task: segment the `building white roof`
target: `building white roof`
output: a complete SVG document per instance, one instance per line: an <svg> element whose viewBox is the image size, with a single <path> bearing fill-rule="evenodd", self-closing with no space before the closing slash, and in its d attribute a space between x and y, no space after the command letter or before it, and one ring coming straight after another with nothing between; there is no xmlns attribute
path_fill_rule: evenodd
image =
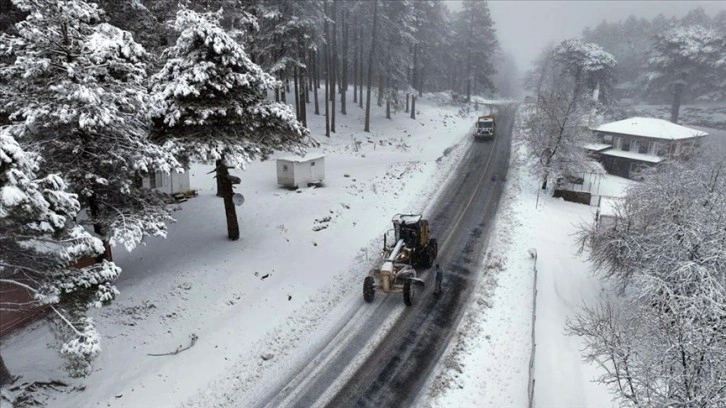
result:
<svg viewBox="0 0 726 408"><path fill-rule="evenodd" d="M662 139L676 140L707 136L708 133L676 124L662 119L639 117L634 117L619 121L608 123L592 129L597 132L612 133Z"/></svg>
<svg viewBox="0 0 726 408"><path fill-rule="evenodd" d="M610 156L619 157L646 162L654 163L658 163L664 160L665 158L653 155L621 150L612 149L606 151L600 152L600 154Z"/></svg>
<svg viewBox="0 0 726 408"><path fill-rule="evenodd" d="M319 159L325 157L325 155L321 153L309 153L304 156L300 157L301 156L295 156L281 157L276 160L281 160L293 162L305 162Z"/></svg>

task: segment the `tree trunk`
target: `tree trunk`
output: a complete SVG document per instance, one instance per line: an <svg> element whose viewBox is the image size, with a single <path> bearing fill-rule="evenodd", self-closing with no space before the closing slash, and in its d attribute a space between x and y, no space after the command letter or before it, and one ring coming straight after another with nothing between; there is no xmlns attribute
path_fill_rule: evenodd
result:
<svg viewBox="0 0 726 408"><path fill-rule="evenodd" d="M384 77L382 73L378 75L378 89L377 106L381 107L382 105L383 107L383 100L384 92L383 94L384 86Z"/></svg>
<svg viewBox="0 0 726 408"><path fill-rule="evenodd" d="M410 95L408 92L406 95L406 103L405 112L408 113L409 111L410 105L409 107Z"/></svg>
<svg viewBox="0 0 726 408"><path fill-rule="evenodd" d="M234 193L232 181L231 181L228 168L222 159L217 161L216 175L218 180L221 180L225 212L228 234L228 239L235 241L239 239L240 234L238 222L236 214L236 209L233 200L233 195Z"/></svg>
<svg viewBox="0 0 726 408"><path fill-rule="evenodd" d="M359 79L358 76L358 51L354 47L353 54L354 52L353 61L353 85L354 83L353 92L353 103L356 104L357 102L357 88ZM354 26L353 37L353 43L357 47L359 47L357 34L358 32Z"/></svg>
<svg viewBox="0 0 726 408"><path fill-rule="evenodd" d="M342 16L342 40L343 42L342 47L343 51L342 74L341 105L341 113L345 115L347 114L346 107L346 95L348 87L348 25L348 18L349 8L346 8Z"/></svg>
<svg viewBox="0 0 726 408"><path fill-rule="evenodd" d="M324 1L324 14L326 18L324 25L325 46L324 51L325 79L325 85L326 85L324 97L325 107L325 133L326 137L330 137L330 131L331 133L330 124L329 104L330 82L330 71L329 56L330 52L328 44L330 44L329 36L328 17L328 2Z"/></svg>
<svg viewBox="0 0 726 408"><path fill-rule="evenodd" d="M413 63L411 83L415 89L418 85L418 70L419 72L418 65L418 44L414 44L413 49Z"/></svg>
<svg viewBox="0 0 726 408"><path fill-rule="evenodd" d="M222 197L224 196L223 185L220 178L216 177L216 188L217 188L216 192L216 196L218 197ZM216 160L215 165L215 167L218 167L222 165L222 161L220 160ZM276 91L277 95L278 91Z"/></svg>
<svg viewBox="0 0 726 408"><path fill-rule="evenodd" d="M314 115L320 115L319 102L318 92L319 86L319 80L318 61L317 54L318 56L317 50L313 50L315 51L311 51L312 66L314 71L313 75L313 79L314 85L313 83L314 105Z"/></svg>
<svg viewBox="0 0 726 408"><path fill-rule="evenodd" d="M471 69L470 52L468 52L467 55L466 76L466 96L467 94L466 100L467 104L471 99Z"/></svg>
<svg viewBox="0 0 726 408"><path fill-rule="evenodd" d="M307 48L305 43L303 40L303 46L301 52L305 53L306 65L305 72L308 83L305 94L306 103L310 103L310 93L312 90L314 85L314 81L313 77L314 73L314 69L312 57L312 52L307 52Z"/></svg>
<svg viewBox="0 0 726 408"><path fill-rule="evenodd" d="M362 24L360 28L359 39L360 46L359 49L359 97L358 99L360 108L363 108L363 80L364 70L363 63L364 65L363 46L363 29Z"/></svg>
<svg viewBox="0 0 726 408"><path fill-rule="evenodd" d="M104 253L98 255L95 260L97 264L105 260L109 261L113 261L111 246L106 236L106 232L103 226L97 221L100 217L100 209L97 196L95 192L92 193L88 200L91 217L93 221L93 228L94 232L102 241L104 248Z"/></svg>
<svg viewBox="0 0 726 408"><path fill-rule="evenodd" d="M673 99L671 109L671 117L670 121L675 124L678 124L680 106L685 86L685 80L686 74L682 73L679 79L674 83Z"/></svg>
<svg viewBox="0 0 726 408"><path fill-rule="evenodd" d="M416 96L414 95L412 95L411 102L411 111L410 118L412 119L416 119Z"/></svg>
<svg viewBox="0 0 726 408"><path fill-rule="evenodd" d="M420 73L418 75L418 81L419 83L417 87L418 92L418 96L421 97L423 93L423 86L425 75L425 68L423 65L420 69Z"/></svg>
<svg viewBox="0 0 726 408"><path fill-rule="evenodd" d="M385 87L386 91L385 95L386 109L386 117L387 119L391 119L390 103L391 95L390 88L391 90L390 79L390 73L386 78L385 83ZM390 63L391 62L387 63L387 67L386 71L391 72Z"/></svg>
<svg viewBox="0 0 726 408"><path fill-rule="evenodd" d="M304 127L307 127L307 100L309 97L306 86L308 74L307 67L309 66L305 63L305 67L299 67L299 75L300 87L299 91L300 111L301 122ZM298 57L302 63L305 62L305 58L306 56L304 40L299 37L298 40Z"/></svg>
<svg viewBox="0 0 726 408"><path fill-rule="evenodd" d="M333 22L332 23L332 45L330 54L331 82L330 96L331 100L331 111L330 109L331 117L330 128L331 132L336 132L335 126L336 110L335 106L336 102L336 86L338 82L337 65L338 52L337 47L337 1L333 0L332 7Z"/></svg>
<svg viewBox="0 0 726 408"><path fill-rule="evenodd" d="M302 109L301 104L301 100L299 96L299 89L298 82L299 70L298 66L295 66L293 74L294 80L294 92L295 96L294 100L296 113L296 120L301 121L301 113Z"/></svg>
<svg viewBox="0 0 726 408"><path fill-rule="evenodd" d="M364 128L364 132L370 132L370 108L371 90L373 71L373 64L375 52L377 27L377 4L378 0L373 0L373 19L372 38L371 47L368 64L367 90L366 99L366 108Z"/></svg>
<svg viewBox="0 0 726 408"><path fill-rule="evenodd" d="M1 354L0 355L0 387L10 383L12 379L12 377L4 362L4 360Z"/></svg>

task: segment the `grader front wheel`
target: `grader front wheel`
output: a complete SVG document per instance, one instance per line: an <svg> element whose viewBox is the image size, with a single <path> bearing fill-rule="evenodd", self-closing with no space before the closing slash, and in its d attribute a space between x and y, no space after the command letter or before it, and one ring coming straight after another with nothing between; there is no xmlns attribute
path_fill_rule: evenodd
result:
<svg viewBox="0 0 726 408"><path fill-rule="evenodd" d="M410 306L414 303L413 302L415 294L415 287L412 280L411 279L407 279L404 283L403 292L403 297L405 305Z"/></svg>
<svg viewBox="0 0 726 408"><path fill-rule="evenodd" d="M372 276L368 276L364 279L363 292L364 301L370 303L373 301L375 292L373 285L374 285L374 279Z"/></svg>

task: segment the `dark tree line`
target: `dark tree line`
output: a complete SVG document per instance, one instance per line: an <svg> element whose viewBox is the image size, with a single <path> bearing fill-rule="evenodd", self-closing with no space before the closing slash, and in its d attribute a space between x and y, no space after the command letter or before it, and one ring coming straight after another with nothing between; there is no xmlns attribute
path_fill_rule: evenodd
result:
<svg viewBox="0 0 726 408"><path fill-rule="evenodd" d="M726 24L726 10L712 16L707 15L702 8L696 8L681 18L658 16L650 20L630 16L626 20L612 23L603 22L593 29L588 28L583 31L583 40L600 45L620 62L616 73L618 98L631 98L651 103L671 103L671 121L677 122L681 104L692 102L726 102Z"/></svg>
<svg viewBox="0 0 726 408"><path fill-rule="evenodd" d="M307 123L305 104L312 104L315 114L326 114L326 136L336 132L335 114L348 114L348 95L352 88L352 100L367 111L365 129L369 131L370 103L362 96L369 83L377 106L385 107L389 119L392 111L409 110L414 96L427 92L450 90L470 100L472 94L494 93L495 60L501 57L493 23L486 1L465 1L461 12L451 13L444 1L428 0L212 0L203 2L151 1L141 1L147 9L131 11L127 1L116 2L106 1L102 6L108 10L113 23L134 33L137 40L150 50L161 50L172 41L175 34L163 24L173 18L180 4L196 11L211 11L224 10L223 27L236 33L253 60L281 81L282 86L274 92L276 100L294 105L297 118L303 124ZM136 13L147 13L132 20L126 17ZM256 22L251 25L247 16L252 16ZM326 96L320 94L329 88Z"/></svg>

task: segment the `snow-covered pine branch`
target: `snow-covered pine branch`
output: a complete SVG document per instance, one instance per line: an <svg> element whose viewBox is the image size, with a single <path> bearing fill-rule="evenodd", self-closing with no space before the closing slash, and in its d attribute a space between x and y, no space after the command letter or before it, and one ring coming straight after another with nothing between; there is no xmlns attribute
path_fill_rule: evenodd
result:
<svg viewBox="0 0 726 408"><path fill-rule="evenodd" d="M96 5L81 1L21 0L16 4L30 15L17 24L17 36L4 35L0 43L0 52L10 57L0 64L0 76L9 82L8 111L11 119L19 122L17 138L23 145L35 146L45 159L41 174L60 173L86 210L84 217L104 242L121 241L130 249L138 245L145 235L164 235L166 222L171 220L162 196L138 187L137 178L152 171L167 172L182 168L172 153L173 145L163 148L148 141L149 115L152 101L147 92L146 51L132 39L132 34L103 22L103 13Z"/></svg>
<svg viewBox="0 0 726 408"><path fill-rule="evenodd" d="M20 287L32 294L32 300L18 304L0 303L0 309L20 307L30 309L44 305L67 305L76 307L72 314L81 314L87 307L98 307L114 298L118 292L111 284L119 275L120 269L110 261L78 269L73 265L83 256L96 256L104 252L103 243L73 221L80 208L76 195L66 191L66 183L54 173L39 179L36 175L42 160L36 154L25 151L14 137L20 133L20 125L0 127L0 232L0 279L4 284ZM90 320L78 321L54 308L68 327L69 336L63 336L65 343L62 347L64 353L83 362L84 370L100 349L98 337Z"/></svg>
<svg viewBox="0 0 726 408"><path fill-rule="evenodd" d="M299 152L305 147L309 131L296 121L294 113L287 105L268 101L267 92L279 87L279 82L250 60L243 46L234 40L218 23L219 14L199 14L186 8L178 12L175 26L180 33L177 43L166 51L167 62L153 78L155 95L163 108L157 113L157 128L155 138L164 142L174 141L185 146L183 154L208 162L217 160L224 156L230 166L240 166L256 158L266 158L275 150L291 150Z"/></svg>

